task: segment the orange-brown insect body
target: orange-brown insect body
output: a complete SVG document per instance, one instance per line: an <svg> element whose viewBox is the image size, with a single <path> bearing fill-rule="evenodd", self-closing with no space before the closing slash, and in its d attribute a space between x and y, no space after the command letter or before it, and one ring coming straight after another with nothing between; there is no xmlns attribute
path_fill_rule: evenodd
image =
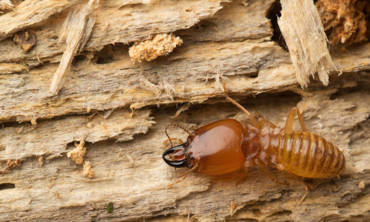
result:
<svg viewBox="0 0 370 222"><path fill-rule="evenodd" d="M264 126L261 131L252 126L248 125L246 128L248 135L242 148L247 154L246 160L251 162L252 164L259 165L261 164L279 169L279 170L286 171L295 175L307 178L329 178L334 177L340 174L344 167L345 161L343 153L335 146L331 143L327 141L322 137L311 132L297 131L287 134L283 129L276 127Z"/></svg>
<svg viewBox="0 0 370 222"><path fill-rule="evenodd" d="M267 166L291 173L295 175L307 178L330 178L339 175L344 168L345 160L343 153L335 146L320 136L305 130L303 121L298 110L292 110L288 116L287 123L285 128L280 128L262 118L256 120L249 112L245 111L253 119L252 124L248 124L244 127L237 121L232 119L228 119L217 121L197 129L188 137L187 142L178 146L170 148L163 154L163 158L169 165L177 167L187 167L192 169L197 172L209 175L217 175L224 174L239 170L246 165L256 165L264 169ZM292 131L293 117L293 111L296 111L300 119L302 131ZM168 154L172 160L167 159ZM230 99L235 105L234 100Z"/></svg>

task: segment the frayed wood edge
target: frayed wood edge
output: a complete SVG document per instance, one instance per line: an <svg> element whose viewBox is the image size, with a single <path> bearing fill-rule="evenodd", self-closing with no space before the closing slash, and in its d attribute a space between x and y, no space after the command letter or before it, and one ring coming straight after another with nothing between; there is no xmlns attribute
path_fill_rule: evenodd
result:
<svg viewBox="0 0 370 222"><path fill-rule="evenodd" d="M23 30L31 26L34 26L43 22L50 17L55 14L59 13L64 10L76 4L78 0L61 1L39 0L32 0L28 1L23 1L15 7L12 4L11 8L8 8L8 12L0 17L0 41L7 38L14 33L18 31ZM5 7L4 3L11 1L0 0L0 10Z"/></svg>
<svg viewBox="0 0 370 222"><path fill-rule="evenodd" d="M90 15L99 3L99 0L90 0L87 4L80 9L72 11L68 15L64 24L62 34L60 35L59 42L66 42L66 48L59 65L53 77L49 90L49 95L53 96L57 95L63 83L63 78L68 71L71 65L73 59L77 52L82 50L86 44L90 36L94 26L95 22L95 18Z"/></svg>
<svg viewBox="0 0 370 222"><path fill-rule="evenodd" d="M317 72L320 80L325 86L329 84L329 72L337 69L330 55L327 45L327 38L317 10L312 0L290 1L292 0L281 0L282 9L281 16L278 20L278 24L282 34L288 47L291 59L296 72L296 77L298 82L302 88L306 87L310 81L309 77Z"/></svg>

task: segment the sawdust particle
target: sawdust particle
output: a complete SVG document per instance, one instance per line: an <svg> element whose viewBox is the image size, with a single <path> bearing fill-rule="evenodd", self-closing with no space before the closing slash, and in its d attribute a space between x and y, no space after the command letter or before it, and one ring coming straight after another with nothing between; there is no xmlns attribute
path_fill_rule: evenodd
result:
<svg viewBox="0 0 370 222"><path fill-rule="evenodd" d="M14 160L10 160L10 158L7 162L6 166L1 170L0 169L0 174L4 174L5 173L10 169L16 168L17 167L21 165L21 160L18 159Z"/></svg>
<svg viewBox="0 0 370 222"><path fill-rule="evenodd" d="M75 149L67 153L67 157L74 161L75 163L79 165L83 164L85 153L86 155L86 149L84 145L85 143L84 139L82 139L78 145L75 145Z"/></svg>
<svg viewBox="0 0 370 222"><path fill-rule="evenodd" d="M92 168L90 161L85 161L83 167L83 175L90 179L95 177L95 174Z"/></svg>
<svg viewBox="0 0 370 222"><path fill-rule="evenodd" d="M21 162L21 160L17 159L15 160L8 160L7 162L7 166L9 169L14 168L20 166Z"/></svg>
<svg viewBox="0 0 370 222"><path fill-rule="evenodd" d="M31 125L34 126L38 125L37 124L37 120L36 119L32 119L31 121Z"/></svg>
<svg viewBox="0 0 370 222"><path fill-rule="evenodd" d="M10 0L1 0L0 3L0 14L1 14L8 11L12 10L14 7L14 6Z"/></svg>
<svg viewBox="0 0 370 222"><path fill-rule="evenodd" d="M145 60L147 61L151 61L155 59L160 56L164 56L169 54L178 46L180 46L183 42L181 38L177 37L172 34L157 34L154 38L140 42L136 42L129 50L129 55L132 61L140 63Z"/></svg>
<svg viewBox="0 0 370 222"><path fill-rule="evenodd" d="M361 189L361 190L365 188L365 182L362 180L361 180L358 185L358 188Z"/></svg>

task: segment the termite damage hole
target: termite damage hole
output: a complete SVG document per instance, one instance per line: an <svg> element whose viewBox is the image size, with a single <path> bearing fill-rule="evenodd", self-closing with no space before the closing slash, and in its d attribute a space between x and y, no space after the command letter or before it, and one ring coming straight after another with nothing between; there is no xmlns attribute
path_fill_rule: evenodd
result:
<svg viewBox="0 0 370 222"><path fill-rule="evenodd" d="M368 41L370 38L370 0L364 0L340 1L324 0L313 0L319 14L330 45L333 48L344 46L348 46ZM277 21L281 14L282 7L280 1L281 0L276 0L271 6L267 12L266 17L270 19L273 30L272 40L278 43L283 49L287 50L287 46L279 28Z"/></svg>
<svg viewBox="0 0 370 222"><path fill-rule="evenodd" d="M267 12L266 18L270 19L273 30L273 33L272 40L278 43L284 50L288 50L287 46L284 39L282 35L279 27L277 22L279 17L281 16L281 12L282 8L281 5L280 0L276 0L271 6Z"/></svg>
<svg viewBox="0 0 370 222"><path fill-rule="evenodd" d="M330 44L330 45L334 47L339 46L347 46L367 41L370 37L370 1L368 0L335 1L329 0L316 0L315 4L321 18L322 23Z"/></svg>
<svg viewBox="0 0 370 222"><path fill-rule="evenodd" d="M3 183L1 184L0 185L0 190L12 189L15 188L15 184L11 183Z"/></svg>

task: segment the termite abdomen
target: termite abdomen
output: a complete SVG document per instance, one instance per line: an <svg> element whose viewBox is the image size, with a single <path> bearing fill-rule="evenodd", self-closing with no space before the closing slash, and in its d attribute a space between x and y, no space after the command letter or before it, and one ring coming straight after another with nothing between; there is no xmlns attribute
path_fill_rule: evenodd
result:
<svg viewBox="0 0 370 222"><path fill-rule="evenodd" d="M345 161L343 153L331 143L327 141L322 137L310 132L295 132L291 134L285 134L283 133L278 136L271 136L270 144L268 153L271 155L269 159L276 159L276 163L271 163L276 165L281 170L287 171L298 176L309 178L330 178L338 175L344 168ZM272 144L277 144L277 146L271 145ZM277 140L279 141L272 141Z"/></svg>

